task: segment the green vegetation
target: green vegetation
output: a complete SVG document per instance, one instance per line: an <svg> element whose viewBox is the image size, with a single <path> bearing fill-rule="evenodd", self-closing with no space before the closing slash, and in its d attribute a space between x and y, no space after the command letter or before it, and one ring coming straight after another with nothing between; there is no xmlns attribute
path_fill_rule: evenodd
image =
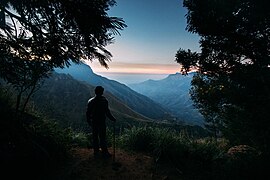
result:
<svg viewBox="0 0 270 180"><path fill-rule="evenodd" d="M208 130L212 132L211 136L205 132L203 128L195 126L186 126L169 122L157 122L149 121L125 106L119 104L116 115L119 120L116 127L117 137L117 146L127 150L145 153L154 157L157 164L167 164L185 179L262 179L267 176L270 156L270 93L269 45L270 41L270 11L266 8L268 4L261 0L237 0L233 1L223 0L185 0L184 5L187 9L188 31L199 34L202 53L195 53L181 49L176 53L176 61L182 65L184 74L193 67L199 70L192 82L191 97L205 117ZM55 67L63 67L70 59L78 63L80 58L89 59L97 58L102 65L107 67L106 61L110 60L111 55L104 47L113 41L113 35L117 34L126 26L121 18L109 17L106 12L116 2L112 0L96 1L83 0L79 1L12 1L0 1L0 78L12 85L13 89L5 89L1 83L0 94L0 112L1 116L0 125L0 158L4 177L6 173L11 180L13 175L38 179L47 174L66 160L72 147L91 147L90 141L91 133L84 119L84 104L79 105L75 97L70 109L55 108L51 105L61 105L68 96L58 91L57 97L61 100L47 106L51 110L50 119L31 108L26 106L43 77L47 77L48 73ZM53 115L56 110L61 110L60 115L64 115L68 112L71 116L70 120ZM109 145L112 145L112 124L109 123L108 130ZM87 99L88 95L74 91L76 96L82 96ZM80 122L74 122L74 117L80 118ZM89 87L84 86L85 92L89 92ZM73 84L73 89L78 90L77 86Z"/></svg>
<svg viewBox="0 0 270 180"><path fill-rule="evenodd" d="M120 33L126 26L122 18L114 17L109 17L107 11L117 3L113 0L97 1L90 1L86 0L80 1L53 1L43 0L37 1L33 0L25 1L18 1L6 0L0 2L0 73L0 77L13 86L16 90L17 95L16 100L16 113L19 111L24 111L28 102L43 78L48 76L49 72L56 67L63 67L70 64L70 62L79 63L83 60L92 60L96 58L102 66L108 68L107 62L113 55L104 47L113 42L114 36ZM25 99L21 98L25 95Z"/></svg>
<svg viewBox="0 0 270 180"><path fill-rule="evenodd" d="M164 164L174 168L180 177L187 179L259 179L266 175L266 163L259 154L255 151L251 153L247 154L241 152L234 154L236 156L230 156L228 152L230 145L228 141L224 139L220 139L216 140L212 138L205 138L201 139L189 137L188 134L182 131L177 131L167 128L158 128L148 127L135 127L125 130L122 135L118 136L118 146L124 149L131 151L147 153L156 159L156 164Z"/></svg>
<svg viewBox="0 0 270 180"><path fill-rule="evenodd" d="M192 129L184 126L167 123L142 122L130 121L129 126L123 126L120 121L116 123L116 147L127 151L143 153L155 158L155 166L169 167L175 171L178 176L187 179L238 179L259 178L265 175L266 169L268 162L259 151L254 148L250 150L240 147L230 149L231 143L225 139L215 139L208 137L204 133L200 135L193 132L198 132L197 128ZM91 132L72 130L72 128L64 128L54 121L43 117L42 115L36 112L32 112L24 113L21 117L21 123L18 123L12 99L12 95L2 88L0 92L1 115L6 115L1 118L1 154L6 169L10 171L18 171L24 173L23 176L33 178L38 178L57 173L53 170L58 168L65 163L69 156L70 150L74 147L87 148L91 147ZM108 145L113 146L113 124L108 122Z"/></svg>
<svg viewBox="0 0 270 180"><path fill-rule="evenodd" d="M14 100L12 99L13 95L8 91L2 87L0 89L0 112L1 116L0 125L0 138L1 142L0 147L0 154L3 174L0 176L13 178L13 175L17 177L17 173L20 173L21 177L32 178L39 178L44 176L65 161L65 159L69 156L68 151L71 147L75 136L75 133L70 129L63 129L55 122L45 118L36 112L29 112L21 113L19 117L15 112L16 110Z"/></svg>
<svg viewBox="0 0 270 180"><path fill-rule="evenodd" d="M181 49L176 54L176 61L182 65L182 72L186 73L191 69L198 69L197 74L192 81L191 96L197 107L206 119L207 126L212 132L214 136L222 136L228 138L232 144L246 144L258 148L269 157L270 147L270 113L269 109L270 105L269 93L270 85L270 72L269 63L270 55L269 51L270 35L270 12L264 8L270 4L262 0L237 0L233 1L223 0L184 0L183 6L187 8L187 30L191 33L197 33L200 37L200 42L201 52L193 52Z"/></svg>

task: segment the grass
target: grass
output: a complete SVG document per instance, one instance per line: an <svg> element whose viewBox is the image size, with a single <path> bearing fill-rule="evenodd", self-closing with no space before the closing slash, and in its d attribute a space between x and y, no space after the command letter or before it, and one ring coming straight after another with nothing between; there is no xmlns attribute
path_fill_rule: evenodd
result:
<svg viewBox="0 0 270 180"><path fill-rule="evenodd" d="M248 154L244 154L237 159L234 159L227 154L228 149L231 147L227 140L223 139L216 140L212 138L203 138L199 139L191 137L184 131L178 131L168 128L161 128L145 126L143 127L133 127L129 129L125 129L121 135L117 137L118 146L126 150L146 153L154 157L157 164L169 164L180 172L185 179L217 179L221 180L232 179L241 179L258 178L267 175L267 165L269 165L268 161L263 160L262 156L256 156Z"/></svg>

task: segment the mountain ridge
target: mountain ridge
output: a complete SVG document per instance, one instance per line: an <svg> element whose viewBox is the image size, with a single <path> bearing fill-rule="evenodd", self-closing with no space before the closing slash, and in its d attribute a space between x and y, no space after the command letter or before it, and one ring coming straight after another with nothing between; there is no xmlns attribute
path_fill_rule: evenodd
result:
<svg viewBox="0 0 270 180"><path fill-rule="evenodd" d="M110 92L114 95L120 100L124 102L128 106L135 111L143 115L152 119L161 120L165 118L172 118L169 113L169 110L161 106L157 103L151 99L133 90L129 87L124 84L118 82L96 74L93 71L90 66L86 65L85 63L77 64L72 63L69 67L62 69L58 68L54 70L59 73L70 74L74 78L80 81L84 81L93 86L101 85L106 89L104 90Z"/></svg>
<svg viewBox="0 0 270 180"><path fill-rule="evenodd" d="M192 78L195 73L193 72L186 75L182 75L181 73L169 74L166 78L159 80L147 80L143 82L139 83L129 84L129 87L134 90L150 98L159 103L164 107L171 110L170 111L176 118L189 124L203 125L203 117L194 106L192 101L190 97L189 91L191 87L191 82Z"/></svg>
<svg viewBox="0 0 270 180"><path fill-rule="evenodd" d="M95 87L83 82L76 80L71 75L55 73L54 71L50 77L45 79L43 84L40 88L34 95L31 100L34 102L36 107L40 110L42 114L46 114L46 115L60 123L64 127L72 127L76 129L88 129L88 126L86 122L86 118L85 114L87 105L87 101L94 96L94 89ZM134 111L129 107L124 104L116 97L109 92L105 92L104 95L109 101L109 106L113 114L121 124L127 124L131 122L137 121L138 122L153 121L153 120L138 113Z"/></svg>

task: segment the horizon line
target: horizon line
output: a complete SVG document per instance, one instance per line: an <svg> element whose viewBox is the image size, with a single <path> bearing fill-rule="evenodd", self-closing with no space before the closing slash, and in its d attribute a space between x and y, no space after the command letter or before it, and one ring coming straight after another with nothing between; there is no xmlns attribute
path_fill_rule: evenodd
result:
<svg viewBox="0 0 270 180"><path fill-rule="evenodd" d="M101 71L95 72L94 70L94 73L110 74L119 74L128 75L126 74L135 75L167 75L180 73L181 72L169 73L170 74L166 73L152 73L148 72L150 73L146 73L142 72L144 73L138 72L107 72Z"/></svg>
<svg viewBox="0 0 270 180"><path fill-rule="evenodd" d="M101 73L113 73L132 74L162 74L160 75L167 74L174 74L178 72L180 72L180 65L176 63L174 64L163 64L157 63L159 64L149 63L137 63L117 62L110 62L109 67L108 69L107 69L99 64L99 62L94 61L92 62L86 62L86 64L90 66L94 72Z"/></svg>

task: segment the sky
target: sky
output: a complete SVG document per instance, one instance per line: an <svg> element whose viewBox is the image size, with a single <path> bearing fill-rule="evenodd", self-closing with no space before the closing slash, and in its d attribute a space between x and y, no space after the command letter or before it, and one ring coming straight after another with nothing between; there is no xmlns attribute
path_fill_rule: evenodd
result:
<svg viewBox="0 0 270 180"><path fill-rule="evenodd" d="M95 59L92 63L88 63L95 73L110 77L114 74L122 75L127 74L143 74L160 75L173 74L180 71L180 65L175 62L175 55L179 48L190 49L193 51L200 51L198 42L199 38L196 34L192 34L186 31L186 20L185 15L187 11L182 4L184 0L116 0L117 5L112 7L108 12L109 16L122 17L128 27L121 31L120 30L121 35L116 35L114 43L105 47L114 55L109 63L109 69L103 68ZM160 78L161 76L155 76Z"/></svg>

